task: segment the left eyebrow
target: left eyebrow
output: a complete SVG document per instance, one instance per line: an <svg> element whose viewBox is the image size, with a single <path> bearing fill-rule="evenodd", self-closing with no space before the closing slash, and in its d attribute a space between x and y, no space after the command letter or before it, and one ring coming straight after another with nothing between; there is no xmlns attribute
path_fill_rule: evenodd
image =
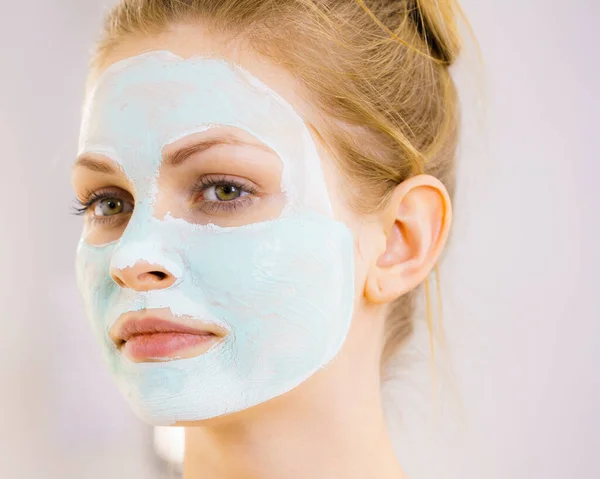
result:
<svg viewBox="0 0 600 479"><path fill-rule="evenodd" d="M96 172L115 175L118 173L117 169L106 163L92 158L83 156L83 157L78 158L73 167L83 167Z"/></svg>
<svg viewBox="0 0 600 479"><path fill-rule="evenodd" d="M213 138L196 141L193 144L180 149L173 153L166 156L163 163L173 166L178 166L195 153L203 152L217 145L237 145L248 146L258 148L270 153L274 153L273 150L264 145L242 141L233 137L221 137L217 138Z"/></svg>

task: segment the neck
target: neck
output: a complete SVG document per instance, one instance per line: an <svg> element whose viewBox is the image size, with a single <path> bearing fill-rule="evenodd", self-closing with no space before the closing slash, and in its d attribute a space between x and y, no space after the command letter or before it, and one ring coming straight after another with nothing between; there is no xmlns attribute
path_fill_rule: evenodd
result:
<svg viewBox="0 0 600 479"><path fill-rule="evenodd" d="M329 383L324 387L327 379L318 372L298 388L267 402L241 412L202 422L200 426L186 427L186 445L184 467L184 479L304 479L329 479L333 477L348 479L405 479L402 470L396 459L385 423L378 385L363 385L360 378L354 382L341 382L338 388ZM328 391L325 398L319 391ZM348 384L357 385L349 389Z"/></svg>

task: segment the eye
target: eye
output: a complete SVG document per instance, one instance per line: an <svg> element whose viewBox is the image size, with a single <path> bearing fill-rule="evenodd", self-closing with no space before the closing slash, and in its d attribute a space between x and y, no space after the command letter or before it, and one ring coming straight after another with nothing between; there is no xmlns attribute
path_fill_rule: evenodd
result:
<svg viewBox="0 0 600 479"><path fill-rule="evenodd" d="M238 186L230 183L225 183L211 186L205 189L202 195L202 199L209 201L221 201L225 202L234 200L240 197L248 194L249 193Z"/></svg>
<svg viewBox="0 0 600 479"><path fill-rule="evenodd" d="M121 199L115 198L105 198L96 201L94 205L93 212L94 216L100 217L113 216L125 212L126 208L126 204Z"/></svg>
<svg viewBox="0 0 600 479"><path fill-rule="evenodd" d="M89 214L90 220L97 222L104 222L125 217L134 210L134 202L132 197L126 192L119 189L101 191L88 191L85 199L75 198L76 206L73 212L78 215Z"/></svg>
<svg viewBox="0 0 600 479"><path fill-rule="evenodd" d="M226 215L234 213L240 213L253 205L260 197L260 192L257 186L248 179L226 175L204 175L197 179L192 189L190 198L193 208L207 215Z"/></svg>

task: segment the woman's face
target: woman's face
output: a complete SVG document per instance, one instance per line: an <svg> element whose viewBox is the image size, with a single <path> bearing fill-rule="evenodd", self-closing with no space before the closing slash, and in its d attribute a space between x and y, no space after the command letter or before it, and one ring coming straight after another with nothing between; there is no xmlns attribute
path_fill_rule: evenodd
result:
<svg viewBox="0 0 600 479"><path fill-rule="evenodd" d="M139 417L153 424L170 424L207 419L243 410L293 390L330 363L347 342L378 343L377 332L357 324L368 260L357 252L369 226L346 204L342 179L326 149L313 136L306 125L318 113L300 97L294 78L278 67L207 34L198 27L181 26L159 36L128 40L115 49L90 84L82 123L78 159L73 170L73 185L85 211L83 231L77 254L77 274L86 309L118 385Z"/></svg>

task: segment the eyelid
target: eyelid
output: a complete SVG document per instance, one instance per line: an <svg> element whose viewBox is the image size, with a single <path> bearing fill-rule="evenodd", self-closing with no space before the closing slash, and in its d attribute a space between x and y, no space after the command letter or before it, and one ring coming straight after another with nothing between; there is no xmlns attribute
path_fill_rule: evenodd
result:
<svg viewBox="0 0 600 479"><path fill-rule="evenodd" d="M262 196L259 188L255 183L245 178L234 176L219 174L207 174L198 177L193 186L190 198L191 208L210 216L215 216L244 210L252 205L254 201ZM203 198L204 193L209 189L220 185L232 185L247 193L229 201L209 200Z"/></svg>
<svg viewBox="0 0 600 479"><path fill-rule="evenodd" d="M94 211L96 207L95 205L104 201L111 199L111 200L115 199L119 201L124 205L130 204L131 208L127 211L123 211L114 215L98 215L94 214L93 216L97 218L102 217L115 216L119 214L128 213L132 212L134 207L133 202L117 197L113 195L105 195L94 200L92 204ZM124 206L124 210L127 209L126 206Z"/></svg>
<svg viewBox="0 0 600 479"><path fill-rule="evenodd" d="M224 185L232 185L237 187L244 191L248 192L251 195L260 196L260 188L253 182L245 178L231 175L219 174L205 174L199 176L193 184L190 199L195 200L198 193L202 193L207 189L213 186Z"/></svg>
<svg viewBox="0 0 600 479"><path fill-rule="evenodd" d="M75 201L79 204L75 208L74 214L79 215L87 215L91 222L106 223L124 215L131 214L135 207L135 203L131 194L123 189L116 187L107 187L96 190L87 189L84 194L84 199L77 197ZM110 216L99 216L88 213L93 212L94 205L98 202L110 198L115 198L131 204L132 206L131 210L126 212Z"/></svg>
<svg viewBox="0 0 600 479"><path fill-rule="evenodd" d="M78 197L78 201L79 201L83 204L89 203L91 201L96 201L102 198L111 197L108 195L115 195L113 196L121 198L121 195L126 199L133 202L133 197L130 193L123 189L114 185L109 187L104 187L96 189L87 189L85 190L83 199Z"/></svg>

